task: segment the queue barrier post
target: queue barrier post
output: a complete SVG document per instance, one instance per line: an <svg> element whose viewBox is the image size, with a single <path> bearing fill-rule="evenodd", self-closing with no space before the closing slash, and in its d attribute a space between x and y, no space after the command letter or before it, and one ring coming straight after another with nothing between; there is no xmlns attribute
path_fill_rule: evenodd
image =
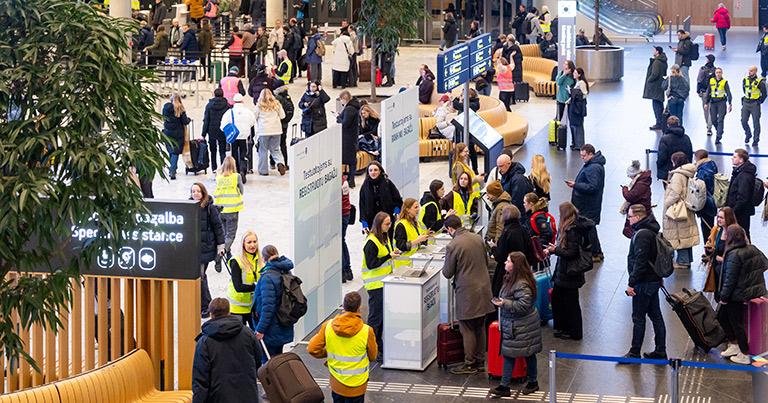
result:
<svg viewBox="0 0 768 403"><path fill-rule="evenodd" d="M556 403L556 360L557 356L555 350L549 350L549 366L548 364L549 371L549 403Z"/></svg>
<svg viewBox="0 0 768 403"><path fill-rule="evenodd" d="M671 400L674 403L680 403L679 386L679 374L682 360L678 359L670 359L670 365L672 369L671 384L670 390Z"/></svg>

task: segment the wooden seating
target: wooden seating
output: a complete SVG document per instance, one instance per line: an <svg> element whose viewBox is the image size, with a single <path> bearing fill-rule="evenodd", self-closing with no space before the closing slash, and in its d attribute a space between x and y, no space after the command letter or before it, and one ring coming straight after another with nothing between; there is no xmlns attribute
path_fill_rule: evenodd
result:
<svg viewBox="0 0 768 403"><path fill-rule="evenodd" d="M556 85L552 78L553 71L557 68L557 62L549 59L542 59L538 45L534 44L520 45L523 56L523 81L528 82L536 96L554 96L556 93Z"/></svg>
<svg viewBox="0 0 768 403"><path fill-rule="evenodd" d="M2 395L0 395L0 403L38 403L59 402L59 394L56 388L53 384L48 384L42 386L24 390L19 392Z"/></svg>

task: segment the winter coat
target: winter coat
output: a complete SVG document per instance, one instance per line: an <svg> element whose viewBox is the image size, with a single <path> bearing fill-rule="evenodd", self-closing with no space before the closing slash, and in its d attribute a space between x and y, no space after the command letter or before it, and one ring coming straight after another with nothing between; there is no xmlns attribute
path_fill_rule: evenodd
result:
<svg viewBox="0 0 768 403"><path fill-rule="evenodd" d="M675 57L675 64L678 64L680 66L692 66L691 55L693 44L689 33L685 33L682 38L678 41L676 54Z"/></svg>
<svg viewBox="0 0 768 403"><path fill-rule="evenodd" d="M693 154L692 146L690 138L685 132L684 128L680 126L671 126L667 128L658 145L658 155L656 163L657 167L657 178L663 180L667 180L669 175L669 171L672 167L671 156L677 152L683 152L687 156L689 161L692 160Z"/></svg>
<svg viewBox="0 0 768 403"><path fill-rule="evenodd" d="M458 36L458 30L457 23L453 20L446 20L442 28L443 35L444 39L447 44L456 44Z"/></svg>
<svg viewBox="0 0 768 403"><path fill-rule="evenodd" d="M606 160L601 151L597 151L593 158L585 163L575 178L571 201L579 211L581 215L593 221L596 225L600 223L600 219L605 178L605 167Z"/></svg>
<svg viewBox="0 0 768 403"><path fill-rule="evenodd" d="M498 296L502 287L505 270L505 263L508 256L511 252L520 252L524 253L529 263L534 262L534 257L530 245L530 236L528 232L518 219L509 219L504 222L504 226L493 253L496 266L491 284L492 296Z"/></svg>
<svg viewBox="0 0 768 403"><path fill-rule="evenodd" d="M228 124L233 123L239 131L237 138L239 140L246 140L254 133L253 130L256 124L256 117L252 110L240 102L234 104L230 112L225 112L222 117L220 127L222 131Z"/></svg>
<svg viewBox="0 0 768 403"><path fill-rule="evenodd" d="M742 215L755 215L755 207L752 202L754 189L754 183L756 176L756 167L751 161L746 161L740 166L733 169L730 181L726 202L727 206L733 208L734 212L737 216Z"/></svg>
<svg viewBox="0 0 768 403"><path fill-rule="evenodd" d="M490 214L485 237L490 240L497 241L504 227L504 221L503 223L502 213L505 206L511 205L511 198L509 194L505 192L503 192L497 199L492 202L492 210Z"/></svg>
<svg viewBox="0 0 768 403"><path fill-rule="evenodd" d="M651 58L647 70L644 89L643 92L643 98L660 101L664 102L665 98L664 91L662 88L662 83L666 74L668 67L666 54L660 53L658 56Z"/></svg>
<svg viewBox="0 0 768 403"><path fill-rule="evenodd" d="M241 317L233 315L212 319L202 324L201 332L196 338L192 375L193 403L228 403L257 402L259 394L257 383L257 371L261 364L261 349L255 335L248 327L243 325Z"/></svg>
<svg viewBox="0 0 768 403"><path fill-rule="evenodd" d="M179 51L183 51L186 58L195 58L200 56L200 48L194 30L190 29L184 33L183 37L183 41Z"/></svg>
<svg viewBox="0 0 768 403"><path fill-rule="evenodd" d="M369 116L368 118L363 121L362 117L360 118L361 120L359 131L359 136L363 136L367 140L374 140L373 136L378 136L378 127L380 123L380 119L374 118L373 116ZM363 123L366 125L363 128Z"/></svg>
<svg viewBox="0 0 768 403"><path fill-rule="evenodd" d="M550 40L545 39L540 42L538 46L543 59L557 60L558 54L558 44L554 39Z"/></svg>
<svg viewBox="0 0 768 403"><path fill-rule="evenodd" d="M186 112L183 112L179 118L175 116L173 104L170 101L163 106L162 113L164 119L163 124L163 133L172 140L171 146L174 154L181 154L184 141L184 128L191 120L187 117Z"/></svg>
<svg viewBox="0 0 768 403"><path fill-rule="evenodd" d="M580 127L584 125L584 119L587 115L587 101L583 92L578 87L574 87L571 91L571 95L569 105L567 110L568 112L568 125Z"/></svg>
<svg viewBox="0 0 768 403"><path fill-rule="evenodd" d="M163 20L167 18L168 11L167 7L164 2L159 2L161 3L155 5L152 14L152 27L156 27L163 24Z"/></svg>
<svg viewBox="0 0 768 403"><path fill-rule="evenodd" d="M715 24L717 29L723 28L727 29L731 27L729 12L726 7L720 7L713 13L713 17L710 21Z"/></svg>
<svg viewBox="0 0 768 403"><path fill-rule="evenodd" d="M205 108L202 129L202 136L204 137L209 134L213 136L219 136L223 137L224 135L220 128L223 115L228 111L229 107L227 100L222 97L215 97L210 99Z"/></svg>
<svg viewBox="0 0 768 403"><path fill-rule="evenodd" d="M504 300L500 310L499 328L501 335L501 354L505 357L527 357L542 351L542 335L539 314L535 307L534 290L525 281L519 280L507 288L502 288L500 298Z"/></svg>
<svg viewBox="0 0 768 403"><path fill-rule="evenodd" d="M205 207L200 206L200 229L201 233L200 240L200 264L206 264L216 259L217 246L225 244L224 231L218 208L214 204L210 195L208 203Z"/></svg>
<svg viewBox="0 0 768 403"><path fill-rule="evenodd" d="M260 106L256 104L255 115L257 124L256 127L256 133L260 136L267 136L274 135L278 136L282 134L282 121L285 117L285 113L280 105L276 110L261 110Z"/></svg>
<svg viewBox="0 0 768 403"><path fill-rule="evenodd" d="M260 271L260 277L254 289L255 312L258 318L255 331L264 335L263 341L268 345L282 345L294 340L294 326L285 326L280 324L277 317L278 310L281 304L283 290L282 279L282 274L289 274L294 267L294 263L283 255L266 263Z"/></svg>
<svg viewBox="0 0 768 403"><path fill-rule="evenodd" d="M351 169L356 169L358 136L360 128L360 106L359 102L356 98L352 98L344 107L337 119L337 123L341 123L342 164L347 164Z"/></svg>
<svg viewBox="0 0 768 403"><path fill-rule="evenodd" d="M445 278L453 281L455 297L455 319L460 321L480 318L496 310L490 301L492 297L490 280L488 274L485 246L482 237L463 228L458 228L454 234L452 240L446 247L446 251L442 273Z"/></svg>
<svg viewBox="0 0 768 403"><path fill-rule="evenodd" d="M155 39L153 44L145 49L147 51L151 51L150 55L164 58L167 54L170 44L169 36L167 32L159 32L155 35Z"/></svg>
<svg viewBox="0 0 768 403"><path fill-rule="evenodd" d="M324 58L316 53L317 46L317 42L323 40L322 35L318 33L310 37L307 42L306 63L311 64L321 64Z"/></svg>
<svg viewBox="0 0 768 403"><path fill-rule="evenodd" d="M720 296L721 301L727 302L742 303L758 297L765 296L767 292L763 273L768 267L768 259L756 246L744 244L727 251L723 263L721 271Z"/></svg>
<svg viewBox="0 0 768 403"><path fill-rule="evenodd" d="M696 162L697 170L696 177L702 180L706 184L707 192L707 200L703 209L697 213L701 216L716 216L717 208L715 204L713 195L714 191L714 175L718 173L718 168L715 162L708 158Z"/></svg>
<svg viewBox="0 0 768 403"><path fill-rule="evenodd" d="M533 187L528 179L525 175L526 170L524 166L517 162L513 162L508 171L500 177L503 190L509 194L512 202L521 212L526 210L524 209L524 195L533 191Z"/></svg>
<svg viewBox="0 0 768 403"><path fill-rule="evenodd" d="M569 100L570 96L570 92L571 88L575 85L575 80L571 74L567 74L560 72L555 81L557 86L556 97L556 101L560 103L565 103Z"/></svg>
<svg viewBox="0 0 768 403"><path fill-rule="evenodd" d="M284 112L284 116L281 120L281 125L284 132L286 131L288 126L294 115L294 107L293 102L285 86L282 88L286 90L278 90L274 92L274 96L278 101L281 105Z"/></svg>
<svg viewBox="0 0 768 403"><path fill-rule="evenodd" d="M631 239L627 258L628 278L628 287L634 287L638 284L656 282L660 282L661 278L656 273L651 265L654 261L657 254L656 241L656 234L658 234L660 227L657 221L653 215L649 215L631 226L635 235Z"/></svg>
<svg viewBox="0 0 768 403"><path fill-rule="evenodd" d="M270 32L268 36L268 41L270 49L271 48L277 47L282 50L285 40L285 36L284 32L281 27L274 27Z"/></svg>
<svg viewBox="0 0 768 403"><path fill-rule="evenodd" d="M685 218L678 220L674 220L668 217L667 213L670 208L677 203L685 201L687 190L688 180L694 176L696 169L695 164L689 163L675 169L671 173L670 181L665 191L664 195L663 212L663 232L664 236L671 244L675 250L689 248L699 244L700 240L699 235L699 227L696 221L694 212L685 208Z"/></svg>
<svg viewBox="0 0 768 403"><path fill-rule="evenodd" d="M248 12L250 14L252 21L256 22L260 20L265 14L264 10L265 0L241 0L245 2L250 1L250 6Z"/></svg>
<svg viewBox="0 0 768 403"><path fill-rule="evenodd" d="M321 89L319 92L313 93L308 90L302 96L299 102L299 107L302 111L302 116L301 127L306 136L310 136L326 129L327 127L325 104L331 100L325 91Z"/></svg>
<svg viewBox="0 0 768 403"><path fill-rule="evenodd" d="M432 74L427 74L426 77L420 76L416 83L418 87L419 99L420 104L430 104L433 92L434 92L435 84L434 82L435 78Z"/></svg>
<svg viewBox="0 0 768 403"><path fill-rule="evenodd" d="M340 72L348 72L350 69L350 57L354 52L353 45L348 35L341 35L332 41L333 49L333 54L331 62L332 70Z"/></svg>
<svg viewBox="0 0 768 403"><path fill-rule="evenodd" d="M257 35L255 42L252 48L258 54L266 54L269 49L268 44L268 36L266 33L261 35Z"/></svg>
<svg viewBox="0 0 768 403"><path fill-rule="evenodd" d="M208 28L201 29L198 34L198 42L201 52L205 55L209 54L213 46L213 35L209 24Z"/></svg>
<svg viewBox="0 0 768 403"><path fill-rule="evenodd" d="M250 80L248 88L248 95L252 97L254 105L258 104L258 100L262 91L265 89L269 89L273 91L283 85L282 81L277 79L272 78L267 75L266 72L259 72Z"/></svg>
<svg viewBox="0 0 768 403"><path fill-rule="evenodd" d="M554 273L552 277L554 285L563 288L581 288L585 283L585 277L584 272L569 273L573 265L578 265L581 251L590 249L589 242L589 233L595 224L589 219L579 214L571 226L558 236L558 241L553 254L558 257Z"/></svg>
<svg viewBox="0 0 768 403"><path fill-rule="evenodd" d="M690 86L687 80L682 76L669 76L667 79L662 81L662 89L667 92L667 99L676 99L684 101L688 98L690 90Z"/></svg>
<svg viewBox="0 0 768 403"><path fill-rule="evenodd" d="M185 0L184 2L189 8L189 17L196 20L201 19L204 15L204 11L203 0Z"/></svg>
<svg viewBox="0 0 768 403"><path fill-rule="evenodd" d="M361 188L359 198L359 204L360 210L359 219L364 228L369 228L369 225L373 224L373 220L376 214L383 211L393 216L399 212L403 202L402 198L397 188L383 173L375 180L367 176ZM396 221L392 219L393 224Z"/></svg>
<svg viewBox="0 0 768 403"><path fill-rule="evenodd" d="M139 50L143 50L148 47L154 43L154 34L150 27L146 26L140 29L138 34L135 40L135 48Z"/></svg>
<svg viewBox="0 0 768 403"><path fill-rule="evenodd" d="M621 213L625 215L629 206L636 204L640 204L644 206L647 212L652 212L651 199L652 201L652 185L651 170L640 171L639 176L636 176L628 187L622 187L622 195L625 200ZM634 232L628 219L626 218L623 233L627 238L631 238Z"/></svg>

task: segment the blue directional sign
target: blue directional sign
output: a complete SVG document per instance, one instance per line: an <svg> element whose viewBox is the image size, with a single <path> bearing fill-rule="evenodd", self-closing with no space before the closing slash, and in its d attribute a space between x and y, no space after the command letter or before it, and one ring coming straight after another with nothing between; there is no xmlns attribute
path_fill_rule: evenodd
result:
<svg viewBox="0 0 768 403"><path fill-rule="evenodd" d="M492 59L492 54L491 52L493 44L490 34L484 34L467 42L448 49L438 55L437 66L437 76L438 92L442 93L447 92L484 73L491 69Z"/></svg>

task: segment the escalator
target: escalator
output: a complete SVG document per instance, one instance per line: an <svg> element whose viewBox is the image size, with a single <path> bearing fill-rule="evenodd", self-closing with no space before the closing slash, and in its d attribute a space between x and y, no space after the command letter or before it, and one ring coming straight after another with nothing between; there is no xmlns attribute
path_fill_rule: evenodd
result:
<svg viewBox="0 0 768 403"><path fill-rule="evenodd" d="M661 16L657 12L657 0L600 0L600 26L608 30L620 34L650 38L663 30L663 24ZM579 0L577 4L578 11L594 21L594 10L595 0Z"/></svg>

